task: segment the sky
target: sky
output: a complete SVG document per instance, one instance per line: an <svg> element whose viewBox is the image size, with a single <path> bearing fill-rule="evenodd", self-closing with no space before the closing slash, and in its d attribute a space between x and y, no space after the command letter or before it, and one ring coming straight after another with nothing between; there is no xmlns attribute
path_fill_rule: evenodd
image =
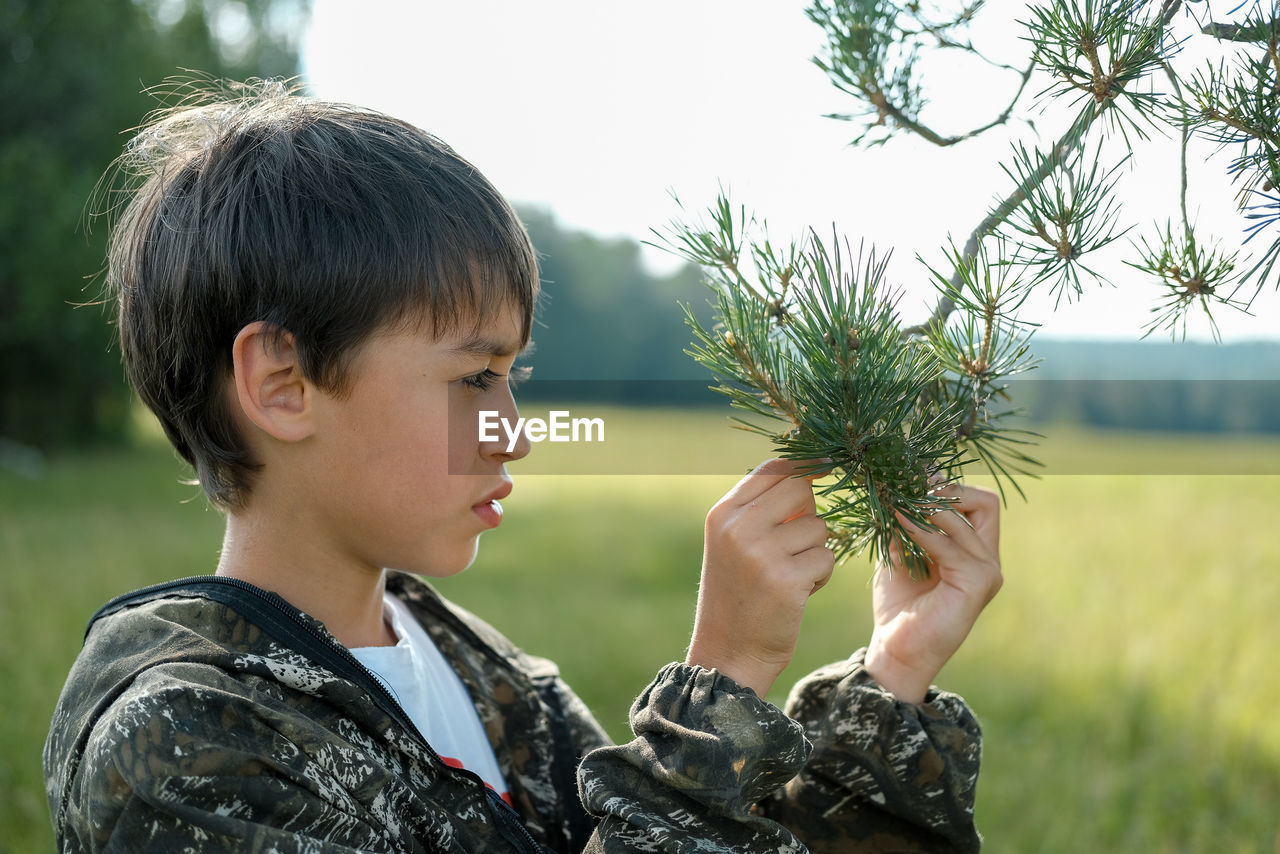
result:
<svg viewBox="0 0 1280 854"><path fill-rule="evenodd" d="M938 267L948 240L961 244L1009 181L999 166L1014 138L1046 146L1066 125L1054 111L1028 110L1034 126L1023 120L945 150L904 134L875 149L849 147L855 126L823 117L853 106L810 61L823 37L798 0L654 0L638 5L585 0L442 2L429 0L316 0L304 44L304 76L315 95L379 109L413 122L442 138L485 173L512 202L549 209L562 225L604 236L649 240L682 212L674 197L696 218L722 189L766 224L775 243L813 229L892 253L888 279L902 292L900 308L905 320L923 319L936 298L917 255ZM1055 306L1049 297L1028 304L1024 318L1041 324L1040 336L1137 339L1160 290L1142 274L1120 263L1128 238L1114 243L1096 265L1112 283L1088 285L1083 298ZM1017 76L951 55L921 68L931 102L922 118L944 134L965 132L999 115L1017 87ZM1121 217L1146 229L1177 215L1177 144L1167 140L1145 147L1123 167ZM1227 240L1238 240L1245 222L1234 209L1223 158L1208 162L1213 149L1203 143L1191 151L1192 220ZM1019 20L1027 17L1026 3L990 0L971 31L975 42L1009 64L1025 63ZM1225 342L1280 337L1280 297L1269 287L1253 303L1254 318L1222 308L1214 313ZM643 255L654 271L670 270L677 259L654 247ZM1210 340L1209 325L1197 317L1187 327L1187 339ZM1022 103L1032 104L1043 81L1034 78Z"/></svg>

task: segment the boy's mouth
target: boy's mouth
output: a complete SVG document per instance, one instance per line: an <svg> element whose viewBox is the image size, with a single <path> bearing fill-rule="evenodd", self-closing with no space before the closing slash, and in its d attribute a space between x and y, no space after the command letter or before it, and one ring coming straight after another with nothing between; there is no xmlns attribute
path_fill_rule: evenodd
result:
<svg viewBox="0 0 1280 854"><path fill-rule="evenodd" d="M495 503L507 497L511 492L513 488L513 482L504 478L499 485L478 502L476 506L484 504Z"/></svg>
<svg viewBox="0 0 1280 854"><path fill-rule="evenodd" d="M483 520L489 528L496 527L501 522L503 510L500 500L510 494L513 487L512 482L508 480L504 480L501 485L488 494L484 499L472 506L472 511Z"/></svg>

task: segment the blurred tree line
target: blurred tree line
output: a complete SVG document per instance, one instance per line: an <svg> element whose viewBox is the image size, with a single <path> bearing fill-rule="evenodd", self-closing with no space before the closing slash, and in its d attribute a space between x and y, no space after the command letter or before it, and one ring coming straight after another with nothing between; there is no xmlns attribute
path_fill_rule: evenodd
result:
<svg viewBox="0 0 1280 854"><path fill-rule="evenodd" d="M122 134L158 104L141 90L190 69L228 77L296 75L299 43L309 0L0 0L0 229L0 438L44 449L121 438L127 426L129 404L106 307L99 305L106 240L106 225L89 221L85 205L101 175L128 137Z"/></svg>
<svg viewBox="0 0 1280 854"><path fill-rule="evenodd" d="M1280 434L1280 380L1218 380L1156 379L1134 380L1093 379L1089 380L1016 380L1011 382L1012 395L1034 426L1068 423L1108 429L1196 433L1227 433Z"/></svg>
<svg viewBox="0 0 1280 854"><path fill-rule="evenodd" d="M99 304L107 227L86 217L86 204L100 175L156 100L140 91L188 68L231 78L295 75L298 65L298 41L309 8L305 0L0 0L0 101L4 111L0 144L0 441L45 449L122 439L127 434L131 406L110 323L111 307ZM692 265L658 276L645 269L637 242L602 238L562 228L546 210L521 210L538 252L545 294L534 331L535 349L524 361L535 368L534 378L520 391L525 400L562 396L566 389L577 399L686 404L695 399L723 406L723 398L705 391L711 377L684 354L691 340L680 304L688 304L704 324L710 321L709 293ZM1170 429L1280 429L1280 393L1275 392L1280 368L1241 378L1238 365L1275 364L1280 345L1269 345L1270 361L1255 352L1236 360L1225 347L1218 362L1201 348L1192 363L1220 365L1208 379L1238 377L1254 385L1217 388L1190 373L1192 387L1045 386L1053 390L1022 400L1044 416L1102 424ZM1046 365L1079 364L1092 358L1114 366L1120 351L1096 342L1046 360ZM1108 370L1080 376L1089 379L1116 375ZM1194 404L1194 419L1177 401ZM1173 348L1159 359L1170 364Z"/></svg>
<svg viewBox="0 0 1280 854"><path fill-rule="evenodd" d="M1035 350L1043 361L1037 369L1012 382L1012 400L1038 424L1077 423L1106 428L1191 432L1280 433L1280 342L1253 341L1224 345L1196 342L1115 341L1044 341L1036 341Z"/></svg>
<svg viewBox="0 0 1280 854"><path fill-rule="evenodd" d="M532 381L525 385L522 396L539 395L559 384L579 398L597 396L628 402L678 402L687 396L690 383L699 392L706 392L708 375L682 352L691 342L682 305L687 305L705 321L710 319L709 291L702 285L702 272L688 263L665 275L654 275L643 266L639 243L627 238L605 238L560 227L548 211L524 207L519 212L538 253L543 295L533 333L534 347L523 362L535 368ZM719 402L719 396L699 394L702 399Z"/></svg>

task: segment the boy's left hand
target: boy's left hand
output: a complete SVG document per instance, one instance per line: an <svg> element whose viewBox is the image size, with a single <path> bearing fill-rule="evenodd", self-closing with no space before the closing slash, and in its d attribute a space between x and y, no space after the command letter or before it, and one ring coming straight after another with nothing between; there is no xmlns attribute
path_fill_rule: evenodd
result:
<svg viewBox="0 0 1280 854"><path fill-rule="evenodd" d="M930 518L940 532L924 530L899 517L916 543L929 555L929 578L913 579L893 547L888 562L877 567L873 588L873 612L875 626L865 661L867 672L884 688L904 702L921 703L936 675L964 641L982 610L1003 585L999 554L999 498L988 490L954 483L938 490L937 495L956 498Z"/></svg>

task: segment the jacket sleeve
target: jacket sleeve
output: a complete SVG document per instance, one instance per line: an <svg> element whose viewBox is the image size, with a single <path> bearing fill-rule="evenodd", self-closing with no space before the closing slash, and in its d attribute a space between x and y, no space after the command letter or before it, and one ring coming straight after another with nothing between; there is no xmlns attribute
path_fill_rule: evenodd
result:
<svg viewBox="0 0 1280 854"><path fill-rule="evenodd" d="M667 665L631 708L631 725L636 738L628 744L598 749L587 755L579 770L579 784L584 806L601 821L585 851L594 852L674 851L687 852L804 852L804 847L787 828L772 819L754 813L751 806L798 773L810 751L800 725L717 671L681 664Z"/></svg>
<svg viewBox="0 0 1280 854"><path fill-rule="evenodd" d="M796 684L785 706L789 716L801 723L815 749L801 772L758 804L759 812L791 827L813 852L910 851L933 852L977 852L981 846L974 822L974 800L981 755L981 727L960 696L931 689L922 705L903 703L882 689L868 674L863 664L865 649L849 659L820 669Z"/></svg>
<svg viewBox="0 0 1280 854"><path fill-rule="evenodd" d="M973 825L973 797L980 753L980 730L960 697L934 692L919 706L901 703L877 686L863 668L861 651L852 658L816 671L796 686L787 705L788 716L721 674L683 665L668 665L631 709L635 741L589 754L580 769L579 783L586 808L601 820L588 851L849 851L977 851L980 842Z"/></svg>

